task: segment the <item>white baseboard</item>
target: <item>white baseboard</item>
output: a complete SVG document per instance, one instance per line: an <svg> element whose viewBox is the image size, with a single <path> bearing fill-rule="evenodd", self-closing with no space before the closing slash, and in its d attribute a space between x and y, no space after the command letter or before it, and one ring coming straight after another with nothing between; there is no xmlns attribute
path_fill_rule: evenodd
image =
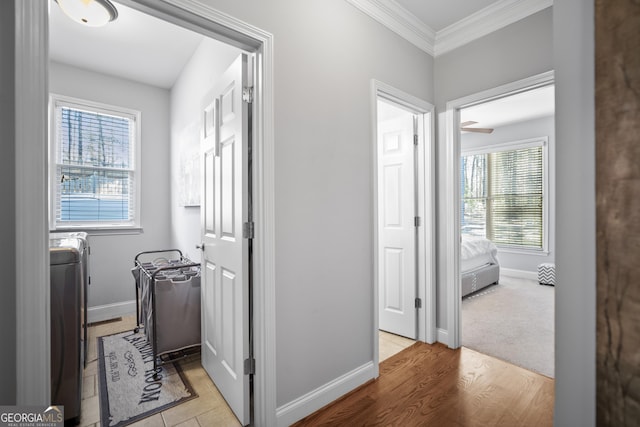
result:
<svg viewBox="0 0 640 427"><path fill-rule="evenodd" d="M506 276L517 278L527 279L536 281L538 280L537 271L534 272L530 271L520 270L514 269L500 268L500 274Z"/></svg>
<svg viewBox="0 0 640 427"><path fill-rule="evenodd" d="M134 315L136 311L136 300L123 302L92 307L87 308L87 320L88 324L117 318L126 315Z"/></svg>
<svg viewBox="0 0 640 427"><path fill-rule="evenodd" d="M276 409L277 426L288 426L311 414L368 381L374 378L375 371L373 362L369 362L324 385Z"/></svg>
<svg viewBox="0 0 640 427"><path fill-rule="evenodd" d="M437 328L437 342L439 342L443 344L448 345L449 341L448 335L448 331L440 328Z"/></svg>

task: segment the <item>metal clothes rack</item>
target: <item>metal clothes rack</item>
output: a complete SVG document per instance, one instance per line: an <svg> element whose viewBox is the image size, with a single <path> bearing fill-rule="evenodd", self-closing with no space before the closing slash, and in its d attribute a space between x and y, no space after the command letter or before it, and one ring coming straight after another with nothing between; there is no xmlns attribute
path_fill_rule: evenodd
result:
<svg viewBox="0 0 640 427"><path fill-rule="evenodd" d="M191 262L178 248L140 252L135 257L132 272L135 279L136 303L136 333L143 327L147 340L152 345L154 370L157 375L159 365L177 360L200 350L200 264Z"/></svg>

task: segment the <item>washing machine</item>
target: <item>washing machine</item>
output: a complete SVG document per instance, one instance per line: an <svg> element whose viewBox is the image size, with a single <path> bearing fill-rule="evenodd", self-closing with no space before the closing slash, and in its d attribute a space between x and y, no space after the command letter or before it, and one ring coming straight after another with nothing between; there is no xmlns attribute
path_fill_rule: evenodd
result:
<svg viewBox="0 0 640 427"><path fill-rule="evenodd" d="M82 394L82 382L86 351L86 285L88 248L86 238L57 234L50 234L50 285L51 329L51 403L55 405L64 405L66 420L79 420Z"/></svg>

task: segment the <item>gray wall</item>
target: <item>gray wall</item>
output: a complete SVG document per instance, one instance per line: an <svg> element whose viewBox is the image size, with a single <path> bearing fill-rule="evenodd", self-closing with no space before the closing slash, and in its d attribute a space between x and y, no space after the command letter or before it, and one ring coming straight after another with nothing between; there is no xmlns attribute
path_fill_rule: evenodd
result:
<svg viewBox="0 0 640 427"><path fill-rule="evenodd" d="M0 210L0 240L3 244L0 250L0 269L3 273L2 299L0 297L0 339L4 348L0 353L0 405L13 405L16 401L16 275L15 267L16 261L14 248L16 244L15 225L15 161L11 160L15 158L15 104L14 65L15 44L14 1L2 1L0 5L0 55L3 59L0 63L0 126L3 136L0 143L2 155L7 159L0 170L0 196L3 206Z"/></svg>
<svg viewBox="0 0 640 427"><path fill-rule="evenodd" d="M554 54L556 89L557 183L557 202L556 211L557 231L556 256L557 272L556 304L555 337L556 348L554 425L570 427L589 427L595 425L596 389L596 270L595 179L594 80L594 2L579 0L562 0L554 4Z"/></svg>
<svg viewBox="0 0 640 427"><path fill-rule="evenodd" d="M376 22L343 0L276 0L265 2L252 2L251 7L234 0L206 0L213 7L274 34L275 104L275 193L277 405L281 406L373 360L373 301L372 144L370 108L370 79L375 78L428 101L433 101L433 59Z"/></svg>
<svg viewBox="0 0 640 427"><path fill-rule="evenodd" d="M434 71L435 81L436 108L438 112L437 131L438 138L437 153L438 174L437 188L443 188L445 181L445 114L447 102L548 71L553 70L553 46L552 9L548 8L544 10L436 58ZM437 327L447 330L447 285L437 273ZM445 229L439 219L437 226L437 272L444 272L446 265L445 260L441 254L445 253ZM445 195L441 193L437 194L438 218L446 218Z"/></svg>
<svg viewBox="0 0 640 427"><path fill-rule="evenodd" d="M140 251L162 249L169 246L170 240L169 107L169 91L164 89L52 62L50 68L50 93L75 97L141 111L141 233L121 234L90 235L89 240L91 247L91 284L88 295L91 316L97 314L95 307L135 301L134 281L130 272L135 255Z"/></svg>
<svg viewBox="0 0 640 427"><path fill-rule="evenodd" d="M550 116L494 128L494 132L490 134L464 133L461 139L461 150L486 147L490 145L513 142L539 137L548 137L548 192L545 196L548 204L548 221L544 224L548 231L548 250L545 254L532 251L528 253L499 249L498 256L501 268L523 271L537 274L537 267L539 263L554 262L555 249L555 140L554 117Z"/></svg>
<svg viewBox="0 0 640 427"><path fill-rule="evenodd" d="M200 242L201 219L199 206L191 207L180 206L180 192L181 162L191 157L194 153L198 154L200 149L200 139L202 124L202 101L205 94L214 87L216 77L221 75L231 63L240 54L239 50L207 38L198 47L189 61L185 66L171 90L170 116L171 150L170 163L172 196L171 211L171 234L172 246L179 249L195 262L199 262L201 255L194 247Z"/></svg>

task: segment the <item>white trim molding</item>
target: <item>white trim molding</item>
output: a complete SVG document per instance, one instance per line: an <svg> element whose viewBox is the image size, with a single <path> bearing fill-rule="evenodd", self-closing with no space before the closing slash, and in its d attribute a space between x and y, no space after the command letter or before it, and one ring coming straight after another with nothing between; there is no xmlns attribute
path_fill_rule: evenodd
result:
<svg viewBox="0 0 640 427"><path fill-rule="evenodd" d="M48 120L48 2L15 0L15 91L16 132L15 141L16 223L16 377L16 404L21 405L50 405L50 294L48 226L47 210L48 196L47 186L48 176L47 128Z"/></svg>
<svg viewBox="0 0 640 427"><path fill-rule="evenodd" d="M372 18L399 35L430 55L434 57L434 49L436 37L435 31L425 24L410 12L392 0L345 0Z"/></svg>
<svg viewBox="0 0 640 427"><path fill-rule="evenodd" d="M443 29L436 31L423 22L412 13L393 0L346 0L351 4L430 55L435 57L455 49L490 33L516 22L553 5L553 0L500 0L481 10Z"/></svg>
<svg viewBox="0 0 640 427"><path fill-rule="evenodd" d="M136 313L136 300L103 305L100 306L88 307L87 312L87 322L88 324L114 319L128 315L132 315Z"/></svg>
<svg viewBox="0 0 640 427"><path fill-rule="evenodd" d="M377 100L383 99L402 107L418 117L418 132L419 142L417 156L418 179L416 191L418 195L417 202L418 215L423 221L418 233L417 248L419 259L417 277L417 297L423 301L422 308L418 310L418 340L433 344L437 340L436 327L435 243L435 162L434 105L380 81L373 79L371 83L371 105L372 159L373 204L372 209L374 213L373 224L373 286L374 303L373 320L373 346L374 361L377 370L378 356L379 299L378 248L378 178L377 137L378 131Z"/></svg>
<svg viewBox="0 0 640 427"><path fill-rule="evenodd" d="M500 0L483 9L437 32L434 50L437 57L486 35L505 27L553 5L553 0Z"/></svg>
<svg viewBox="0 0 640 427"><path fill-rule="evenodd" d="M537 282L538 280L538 276L537 272L514 269L500 268L500 275L503 276L516 278L523 279L533 280Z"/></svg>
<svg viewBox="0 0 640 427"><path fill-rule="evenodd" d="M448 331L444 329L438 327L437 332L437 342L447 345L449 341L448 335Z"/></svg>
<svg viewBox="0 0 640 427"><path fill-rule="evenodd" d="M277 426L282 427L289 426L299 420L336 400L345 394L374 378L376 369L373 362L369 362L361 366L282 406L277 408Z"/></svg>

